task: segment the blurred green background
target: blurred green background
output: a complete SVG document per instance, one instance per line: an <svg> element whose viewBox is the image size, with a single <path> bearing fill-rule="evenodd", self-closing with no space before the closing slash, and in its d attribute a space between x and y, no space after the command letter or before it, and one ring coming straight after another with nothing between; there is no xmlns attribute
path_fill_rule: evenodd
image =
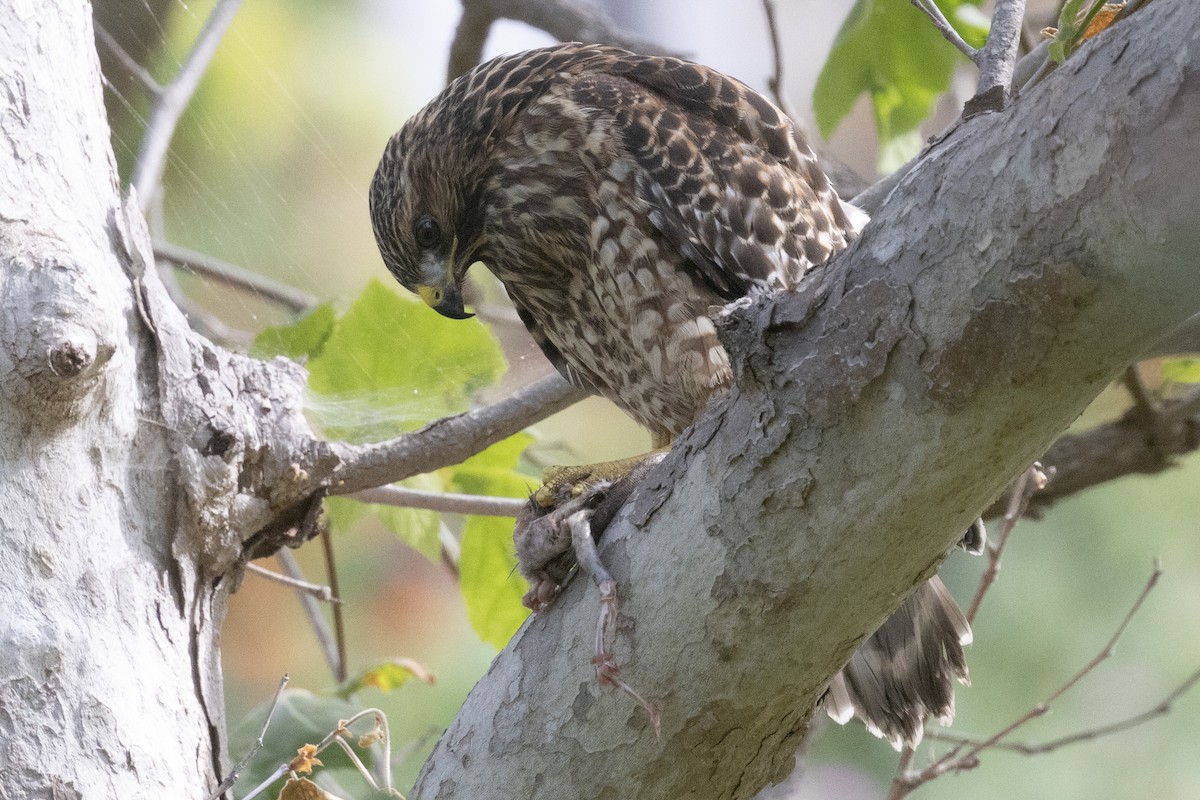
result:
<svg viewBox="0 0 1200 800"><path fill-rule="evenodd" d="M175 137L154 222L167 239L303 289L343 310L372 278L387 278L375 248L366 208L366 189L387 136L443 86L447 51L460 10L456 2L252 0L239 11ZM969 651L973 686L960 690L955 731L987 736L1041 700L1099 651L1143 585L1157 556L1167 572L1111 658L1015 740L1037 742L1113 721L1153 707L1200 664L1199 458L1160 477L1126 479L1064 502L1040 521L1020 524L976 626L976 643ZM395 785L406 791L425 755L495 653L468 625L455 577L378 526L363 523L335 536L353 672L399 655L417 659L437 674L435 686L414 682L388 694L366 689L355 702L386 708L402 763ZM971 773L941 778L918 792L924 798L1200 798L1200 691L1184 696L1171 715L1123 733L1037 757L991 751ZM283 586L249 574L233 602L222 640L230 726L271 696L282 672L291 673L291 686L322 692L334 685L294 595ZM610 14L649 37L765 89L772 60L761 4L749 0L642 3L610 3ZM804 774L772 792L773 798L883 797L897 760L890 749L857 726L825 725L814 739ZM162 80L170 79L211 8L211 2L99 2L97 18ZM792 0L778 3L787 95L802 119L809 119L815 78L850 7L850 0ZM597 460L642 452L649 440L630 422L603 401L591 400L535 428L545 459ZM235 345L292 316L263 299L181 273L178 279L199 324L213 320ZM504 347L510 369L497 386L480 394L486 402L551 369L504 305L502 290L477 268L474 299ZM117 158L127 176L148 104L137 84L110 72L109 100ZM830 140L830 152L870 181L879 154L867 99L861 98ZM547 35L507 21L496 26L487 48L488 56L551 42ZM943 572L960 602L968 602L984 562L956 553ZM970 73L963 69L936 107L942 121L954 115L971 88ZM1110 390L1080 422L1081 428L1118 415L1128 402L1121 390ZM311 580L324 581L320 547L311 545L296 553ZM946 745L928 742L917 755L917 767ZM1031 3L1034 12L1050 19L1050 4ZM276 726L269 736L287 738L288 730ZM335 411L353 419L352 403Z"/></svg>

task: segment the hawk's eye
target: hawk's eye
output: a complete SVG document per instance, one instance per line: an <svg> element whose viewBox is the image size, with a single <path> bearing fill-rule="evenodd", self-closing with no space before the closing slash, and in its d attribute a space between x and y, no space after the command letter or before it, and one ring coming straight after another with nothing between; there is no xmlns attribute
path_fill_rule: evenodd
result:
<svg viewBox="0 0 1200 800"><path fill-rule="evenodd" d="M441 239L441 233L439 225L431 216L423 215L416 220L413 227L414 237L418 246L424 249L429 249L440 243Z"/></svg>

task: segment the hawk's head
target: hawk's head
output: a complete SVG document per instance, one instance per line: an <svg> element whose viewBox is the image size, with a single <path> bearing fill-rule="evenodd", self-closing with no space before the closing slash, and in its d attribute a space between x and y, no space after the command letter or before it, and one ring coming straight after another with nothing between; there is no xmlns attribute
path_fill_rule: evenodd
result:
<svg viewBox="0 0 1200 800"><path fill-rule="evenodd" d="M411 119L389 142L370 186L369 202L375 236L385 265L398 281L442 315L458 320L472 316L464 311L461 284L468 268L479 256L482 210L474 189L478 184L463 156L456 157L450 152L464 153L462 145L452 146L447 140L458 140L462 133L443 129L438 136L439 121L429 119L437 109L436 102Z"/></svg>
<svg viewBox="0 0 1200 800"><path fill-rule="evenodd" d="M510 206L531 195L553 196L562 191L561 184L546 180L557 173L545 167L541 145L531 141L524 154L497 154L511 130L525 131L531 123L522 116L530 104L538 100L554 80L630 54L603 46L567 44L502 57L480 65L457 79L412 118L389 141L370 187L369 201L375 236L385 264L399 281L445 317L465 318L460 285L469 266L501 250L511 252L504 242L488 242L485 235L488 214L495 212L495 197L486 193L502 186ZM543 136L562 132L564 122L549 120ZM545 225L526 225L534 238L545 237ZM526 161L530 169L518 175L510 171ZM512 225L491 226L504 228L511 237L514 233Z"/></svg>

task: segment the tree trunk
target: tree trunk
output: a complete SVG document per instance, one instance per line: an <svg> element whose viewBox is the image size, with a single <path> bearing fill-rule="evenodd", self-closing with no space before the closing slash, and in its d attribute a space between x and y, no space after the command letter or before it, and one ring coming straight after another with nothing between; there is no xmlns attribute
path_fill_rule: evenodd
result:
<svg viewBox="0 0 1200 800"><path fill-rule="evenodd" d="M0 795L6 798L159 797L198 796L220 770L225 730L217 645L227 590L200 573L195 549L184 535L177 470L159 410L156 352L117 249L116 223L122 212L102 102L89 5L81 1L0 4L0 83L3 99L0 165L0 560L0 778Z"/></svg>

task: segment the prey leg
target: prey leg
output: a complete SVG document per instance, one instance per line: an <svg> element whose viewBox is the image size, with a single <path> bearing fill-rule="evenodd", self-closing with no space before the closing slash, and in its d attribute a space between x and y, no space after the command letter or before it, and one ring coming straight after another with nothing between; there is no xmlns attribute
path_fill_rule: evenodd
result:
<svg viewBox="0 0 1200 800"><path fill-rule="evenodd" d="M661 719L656 706L618 677L619 669L607 644L608 634L617 615L616 583L600 559L591 528L590 520L594 512L589 509L575 512L565 520L569 529L576 560L581 570L589 575L600 591L600 610L596 625L593 663L598 684L616 687L632 699L645 711L653 726L657 737L661 737Z"/></svg>

